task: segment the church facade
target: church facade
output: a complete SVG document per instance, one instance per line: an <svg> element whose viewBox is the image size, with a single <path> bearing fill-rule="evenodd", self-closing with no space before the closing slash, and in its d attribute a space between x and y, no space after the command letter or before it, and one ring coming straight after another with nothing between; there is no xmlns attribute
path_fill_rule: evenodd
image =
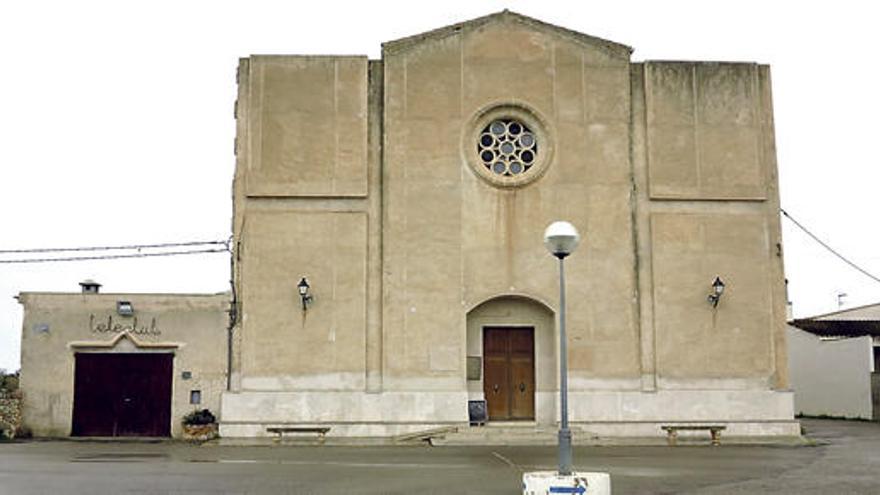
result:
<svg viewBox="0 0 880 495"><path fill-rule="evenodd" d="M469 422L468 401L486 401L489 421L554 425L559 417L558 275L556 261L542 246L542 232L554 220L569 220L582 234L581 246L566 261L570 416L572 424L601 435L659 436L659 425L709 421L726 425L728 435L798 435L786 373L785 298L769 67L752 63L632 61L630 48L506 11L384 44L380 61L361 56L253 56L241 60L238 72L236 167L233 192L234 302L229 389L221 395L220 432L227 437L267 436L267 427L290 425L331 426L330 436L389 436ZM716 278L725 285L720 297L710 300Z"/></svg>

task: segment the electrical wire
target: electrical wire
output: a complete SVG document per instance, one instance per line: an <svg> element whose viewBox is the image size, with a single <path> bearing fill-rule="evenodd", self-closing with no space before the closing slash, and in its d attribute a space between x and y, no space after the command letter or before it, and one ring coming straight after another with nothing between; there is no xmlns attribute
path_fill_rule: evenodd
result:
<svg viewBox="0 0 880 495"><path fill-rule="evenodd" d="M879 283L880 283L880 278L867 271L845 257L823 241L795 219L787 212L784 209L780 208L781 213L801 230L826 249L841 260L864 275Z"/></svg>
<svg viewBox="0 0 880 495"><path fill-rule="evenodd" d="M139 253L87 256L66 257L50 258L15 259L11 260L0 260L0 264L42 263L49 262L63 262L112 259L135 258L187 255L213 253L227 253L230 251L225 248L212 248L212 249L173 251L150 253Z"/></svg>
<svg viewBox="0 0 880 495"><path fill-rule="evenodd" d="M190 242L167 243L132 245L110 246L77 247L67 248L46 248L22 249L0 250L0 254L17 254L38 253L61 252L93 251L147 249L173 247L200 246L201 245L228 245L228 241L188 241Z"/></svg>
<svg viewBox="0 0 880 495"><path fill-rule="evenodd" d="M140 253L88 256L0 260L0 264L41 263L134 258L157 257L230 252L229 241L191 241L189 242L149 244L133 245L80 247L66 248L47 248L0 250L0 254L19 254L65 252L104 251L114 250L153 249L175 247L185 247L211 245L223 245L223 249L206 249L179 251L170 251L154 253ZM835 256L853 268L869 278L880 283L880 278L869 272L848 259L822 240L794 218L786 211L780 207L780 212L797 227Z"/></svg>

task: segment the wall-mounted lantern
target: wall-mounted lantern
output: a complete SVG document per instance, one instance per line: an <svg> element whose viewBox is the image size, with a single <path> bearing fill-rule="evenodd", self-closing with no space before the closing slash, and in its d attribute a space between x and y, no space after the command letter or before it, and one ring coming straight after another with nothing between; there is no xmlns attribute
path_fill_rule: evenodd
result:
<svg viewBox="0 0 880 495"><path fill-rule="evenodd" d="M310 286L304 276L300 281L297 286L300 296L302 300L303 311L307 310L307 305L312 301L313 297L309 292Z"/></svg>
<svg viewBox="0 0 880 495"><path fill-rule="evenodd" d="M121 301L117 301L117 313L121 316L132 316L134 313L133 304L129 301L125 301L119 300Z"/></svg>
<svg viewBox="0 0 880 495"><path fill-rule="evenodd" d="M725 285L720 277L716 277L712 285L712 291L706 299L716 308L724 291Z"/></svg>

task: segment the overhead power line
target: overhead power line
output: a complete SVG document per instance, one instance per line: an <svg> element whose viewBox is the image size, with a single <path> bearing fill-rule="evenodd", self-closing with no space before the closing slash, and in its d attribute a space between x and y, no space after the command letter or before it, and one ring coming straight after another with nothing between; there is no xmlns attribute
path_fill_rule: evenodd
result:
<svg viewBox="0 0 880 495"><path fill-rule="evenodd" d="M57 262L65 262L95 260L101 260L131 258L138 258L187 255L214 253L221 253L230 252L225 248L213 248L209 249L176 251L155 252L147 253L112 254L106 255L84 256L67 257L22 259L0 260L0 264L13 264L34 263Z"/></svg>
<svg viewBox="0 0 880 495"><path fill-rule="evenodd" d="M38 253L61 252L101 251L114 250L154 249L162 248L179 247L209 245L227 245L227 241L189 241L187 242L148 244L130 245L108 246L77 247L65 248L40 248L22 249L0 250L0 254L19 254Z"/></svg>
<svg viewBox="0 0 880 495"><path fill-rule="evenodd" d="M844 262L864 275L879 283L880 283L880 278L874 275L848 259L838 252L796 220L788 213L784 209L780 208L781 213L796 226L814 240L834 255Z"/></svg>

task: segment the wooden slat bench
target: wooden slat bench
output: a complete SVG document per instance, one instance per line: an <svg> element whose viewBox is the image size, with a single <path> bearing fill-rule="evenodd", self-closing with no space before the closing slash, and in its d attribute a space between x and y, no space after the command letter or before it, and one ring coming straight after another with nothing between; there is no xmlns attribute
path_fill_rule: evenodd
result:
<svg viewBox="0 0 880 495"><path fill-rule="evenodd" d="M675 446L677 442L677 432L683 430L707 430L710 432L712 445L716 446L720 445L720 438L721 432L727 428L721 425L666 425L661 427L661 429L667 432L667 441L669 446Z"/></svg>
<svg viewBox="0 0 880 495"><path fill-rule="evenodd" d="M273 433L277 436L274 439L275 442L279 442L285 433L306 434L317 434L319 441L323 442L325 438L326 433L330 431L331 427L270 427L266 429L268 433Z"/></svg>

